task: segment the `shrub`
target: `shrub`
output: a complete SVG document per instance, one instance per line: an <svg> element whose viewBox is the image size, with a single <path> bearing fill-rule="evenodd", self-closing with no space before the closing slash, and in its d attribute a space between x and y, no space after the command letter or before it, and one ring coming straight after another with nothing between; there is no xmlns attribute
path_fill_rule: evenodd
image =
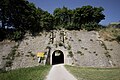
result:
<svg viewBox="0 0 120 80"><path fill-rule="evenodd" d="M10 60L6 61L5 67L6 66L7 67L11 67L13 62Z"/></svg>
<svg viewBox="0 0 120 80"><path fill-rule="evenodd" d="M81 51L77 51L77 54L84 55Z"/></svg>
<svg viewBox="0 0 120 80"><path fill-rule="evenodd" d="M67 24L65 27L65 29L70 30L79 30L80 29L79 25L80 26L79 24L69 23L71 24Z"/></svg>
<svg viewBox="0 0 120 80"><path fill-rule="evenodd" d="M69 46L68 44L68 50L72 49L71 48L70 44Z"/></svg>
<svg viewBox="0 0 120 80"><path fill-rule="evenodd" d="M111 56L108 51L104 53L106 57L111 58Z"/></svg>
<svg viewBox="0 0 120 80"><path fill-rule="evenodd" d="M31 57L35 57L35 54L32 53L32 51L27 52L29 53Z"/></svg>
<svg viewBox="0 0 120 80"><path fill-rule="evenodd" d="M16 40L21 40L23 38L23 34L22 31L15 31L13 34L13 40L18 41Z"/></svg>
<svg viewBox="0 0 120 80"><path fill-rule="evenodd" d="M78 41L83 41L80 39L78 39Z"/></svg>
<svg viewBox="0 0 120 80"><path fill-rule="evenodd" d="M120 42L120 36L119 34L116 38L117 41Z"/></svg>
<svg viewBox="0 0 120 80"><path fill-rule="evenodd" d="M6 30L5 30L1 28L0 29L0 41L4 40L6 37Z"/></svg>
<svg viewBox="0 0 120 80"><path fill-rule="evenodd" d="M67 56L73 57L73 55L72 51L69 51L69 55Z"/></svg>
<svg viewBox="0 0 120 80"><path fill-rule="evenodd" d="M59 46L64 46L63 43L59 43Z"/></svg>
<svg viewBox="0 0 120 80"><path fill-rule="evenodd" d="M86 23L81 25L82 29L84 29L88 31L97 30L101 27L97 24L99 23L92 22L88 22L90 23Z"/></svg>
<svg viewBox="0 0 120 80"><path fill-rule="evenodd" d="M83 53L81 51L77 51L78 55L79 54Z"/></svg>
<svg viewBox="0 0 120 80"><path fill-rule="evenodd" d="M12 51L9 53L6 59L10 60L14 60L15 55L16 53L16 49L13 47Z"/></svg>

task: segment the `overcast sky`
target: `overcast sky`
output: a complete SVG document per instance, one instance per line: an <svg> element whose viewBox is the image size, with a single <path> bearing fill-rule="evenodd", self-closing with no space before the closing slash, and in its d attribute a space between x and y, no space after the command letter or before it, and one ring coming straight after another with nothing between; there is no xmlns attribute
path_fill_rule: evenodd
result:
<svg viewBox="0 0 120 80"><path fill-rule="evenodd" d="M29 0L29 1L34 3L37 7L39 7L44 10L48 11L49 13L53 13L54 9L57 8L62 8L64 6L70 9L74 9L78 7L83 7L81 6L89 5L99 7L101 6L102 7L105 9L103 13L104 13L106 17L105 16L105 20L102 20L100 23L104 25L106 25L112 22L116 22L120 21L120 0Z"/></svg>

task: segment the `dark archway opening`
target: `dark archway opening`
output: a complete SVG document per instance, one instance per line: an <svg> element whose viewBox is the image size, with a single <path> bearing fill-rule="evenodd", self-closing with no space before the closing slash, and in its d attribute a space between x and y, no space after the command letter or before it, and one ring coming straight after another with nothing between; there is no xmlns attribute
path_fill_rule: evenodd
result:
<svg viewBox="0 0 120 80"><path fill-rule="evenodd" d="M64 55L62 51L58 50L57 50L53 52L52 57L52 65L63 63L64 63Z"/></svg>

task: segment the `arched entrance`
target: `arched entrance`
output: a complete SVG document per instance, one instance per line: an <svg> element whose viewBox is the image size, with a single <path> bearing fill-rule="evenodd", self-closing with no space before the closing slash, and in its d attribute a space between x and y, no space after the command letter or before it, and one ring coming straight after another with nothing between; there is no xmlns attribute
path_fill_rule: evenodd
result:
<svg viewBox="0 0 120 80"><path fill-rule="evenodd" d="M62 51L58 50L57 50L53 52L52 57L52 65L57 64L64 63L64 55Z"/></svg>

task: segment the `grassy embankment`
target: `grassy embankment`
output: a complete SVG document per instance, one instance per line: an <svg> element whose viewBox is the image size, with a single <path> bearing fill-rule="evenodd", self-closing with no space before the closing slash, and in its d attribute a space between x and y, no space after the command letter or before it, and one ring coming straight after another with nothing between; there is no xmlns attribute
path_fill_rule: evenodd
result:
<svg viewBox="0 0 120 80"><path fill-rule="evenodd" d="M65 67L66 67L68 71L69 71L79 80L120 80L120 68L92 68L80 67L70 66L66 65Z"/></svg>
<svg viewBox="0 0 120 80"><path fill-rule="evenodd" d="M107 27L109 28L104 28L99 31L100 35L101 36L105 39L104 40L112 41L115 40L119 42L120 42L120 28Z"/></svg>
<svg viewBox="0 0 120 80"><path fill-rule="evenodd" d="M1 72L0 75L0 80L44 80L45 78L45 77L49 71L51 67L52 66L38 66L36 67L24 68L13 70L6 72Z"/></svg>

